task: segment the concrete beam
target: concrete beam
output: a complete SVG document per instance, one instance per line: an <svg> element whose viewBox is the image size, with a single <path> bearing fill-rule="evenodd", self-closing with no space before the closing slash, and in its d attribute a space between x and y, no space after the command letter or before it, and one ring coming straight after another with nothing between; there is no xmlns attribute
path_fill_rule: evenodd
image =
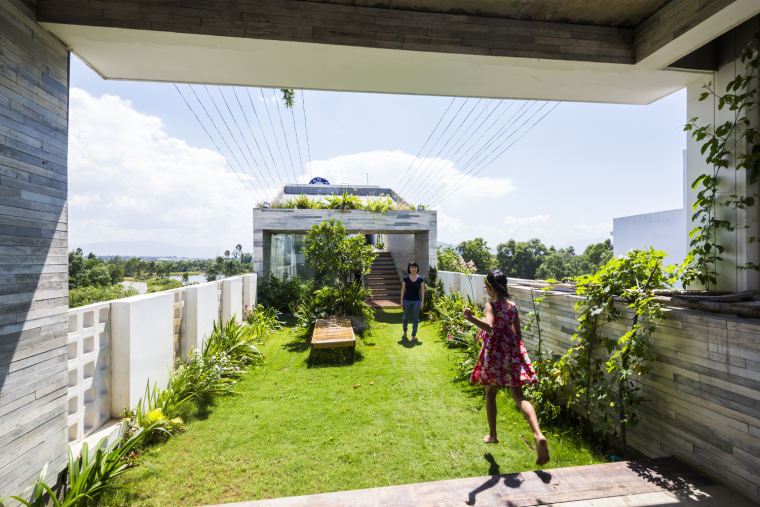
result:
<svg viewBox="0 0 760 507"><path fill-rule="evenodd" d="M656 13L638 26L635 31L635 43L636 64L653 69L661 69L673 63L754 16L760 13L760 3L756 0L674 0L669 2Z"/></svg>

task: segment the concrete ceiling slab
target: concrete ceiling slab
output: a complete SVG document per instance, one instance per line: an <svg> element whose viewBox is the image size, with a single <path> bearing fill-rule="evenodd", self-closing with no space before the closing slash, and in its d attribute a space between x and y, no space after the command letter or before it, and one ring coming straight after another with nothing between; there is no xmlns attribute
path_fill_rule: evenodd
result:
<svg viewBox="0 0 760 507"><path fill-rule="evenodd" d="M647 104L682 88L703 74L678 71L662 71L633 65L441 53L292 42L49 23L41 25L58 37L82 59L106 79L191 83L383 93L634 104Z"/></svg>
<svg viewBox="0 0 760 507"><path fill-rule="evenodd" d="M375 7L412 11L448 14L460 14L523 20L561 22L597 26L608 26L634 28L671 0L579 0L569 1L547 0L308 0L314 2L344 5Z"/></svg>

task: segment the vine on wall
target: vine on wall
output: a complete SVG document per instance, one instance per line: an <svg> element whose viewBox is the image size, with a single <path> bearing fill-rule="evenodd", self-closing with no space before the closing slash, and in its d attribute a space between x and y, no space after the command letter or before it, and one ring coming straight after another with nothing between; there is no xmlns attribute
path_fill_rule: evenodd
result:
<svg viewBox="0 0 760 507"><path fill-rule="evenodd" d="M578 278L576 291L585 298L576 304L579 326L573 338L577 343L561 356L542 350L537 351L534 363L540 381L526 390L526 395L534 403L539 417L545 420L556 418L565 404L569 408L572 404L583 411L589 427L602 434L619 435L624 455L628 455L627 432L635 427L638 422L637 407L645 401L637 378L651 369L651 359L647 351L646 342L662 319L661 305L655 299L653 290L672 288L679 274L679 267L661 268L665 253L652 249L633 251L610 261L596 274ZM535 310L528 317L525 329L541 342L540 319L539 308L545 297L533 298ZM620 308L621 303L633 312L630 328L622 335L610 330L612 323L619 322L627 316Z"/></svg>
<svg viewBox="0 0 760 507"><path fill-rule="evenodd" d="M699 97L700 102L712 97L717 101L719 111L725 108L734 113L734 119L720 124L699 126L697 117L691 118L685 128L698 142L702 142L701 153L706 156L706 161L713 169L711 174L702 174L692 183L692 189L699 189L696 201L693 205L692 221L698 224L689 234L691 250L685 262L693 267L684 273L684 285L689 285L697 281L708 289L716 287L719 267L725 247L719 242L719 230L730 232L748 228L758 217L742 222L720 219L717 214L721 207L734 211L753 208L759 195L740 195L735 189L726 199L718 196L721 170L729 168L733 155L736 159L735 170L746 170L750 185L760 181L760 128L751 119L758 106L757 96L760 67L760 30L755 34L753 44L743 50L740 60L746 69L729 82L723 95L719 95L712 81L704 86L705 90ZM732 143L735 138L753 147L740 154ZM738 268L760 270L760 263L748 262ZM750 236L747 243L754 243L758 238Z"/></svg>

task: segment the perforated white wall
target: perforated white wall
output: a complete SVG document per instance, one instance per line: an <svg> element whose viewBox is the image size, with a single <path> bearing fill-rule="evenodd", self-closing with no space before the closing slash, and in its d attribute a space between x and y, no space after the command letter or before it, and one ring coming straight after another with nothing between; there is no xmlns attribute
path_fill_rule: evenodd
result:
<svg viewBox="0 0 760 507"><path fill-rule="evenodd" d="M110 304L107 301L69 310L68 339L68 393L67 398L69 430L68 440L70 444L80 441L101 426L111 418L110 401L111 392Z"/></svg>

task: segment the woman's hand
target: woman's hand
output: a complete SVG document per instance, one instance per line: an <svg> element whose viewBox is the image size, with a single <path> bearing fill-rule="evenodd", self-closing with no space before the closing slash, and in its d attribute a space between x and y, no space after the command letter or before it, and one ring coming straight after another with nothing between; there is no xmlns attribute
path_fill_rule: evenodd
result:
<svg viewBox="0 0 760 507"><path fill-rule="evenodd" d="M472 317L472 310L469 308L464 308L463 313L465 319L470 320Z"/></svg>

